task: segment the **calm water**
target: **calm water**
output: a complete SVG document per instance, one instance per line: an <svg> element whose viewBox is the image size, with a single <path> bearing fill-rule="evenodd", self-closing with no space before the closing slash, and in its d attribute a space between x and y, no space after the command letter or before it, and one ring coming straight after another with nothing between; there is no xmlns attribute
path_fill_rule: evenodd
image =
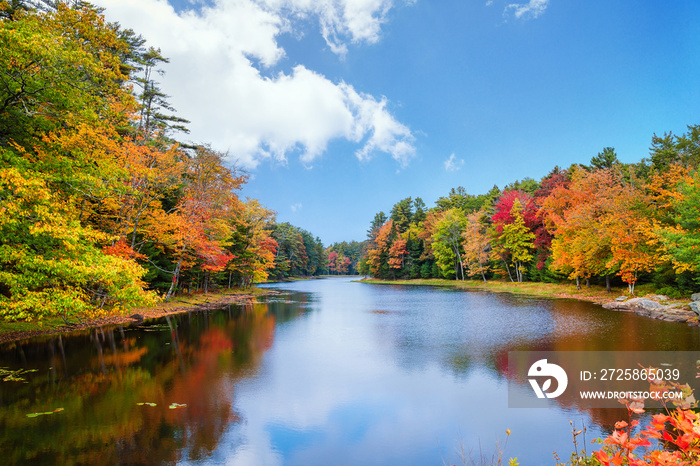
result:
<svg viewBox="0 0 700 466"><path fill-rule="evenodd" d="M625 412L607 409L582 411L564 400L548 409L508 409L507 404L507 352L517 350L699 350L700 333L696 328L607 311L588 303L422 287L367 285L340 278L268 286L283 292L247 306L233 306L214 312L184 314L141 327L108 328L67 336L40 339L0 347L0 367L34 369L23 382L0 382L0 452L6 464L153 464L166 463L267 465L286 464L461 464L458 449L489 454L504 442L506 427L512 430L504 456L517 456L523 465L553 464L552 450L567 458L572 450L569 420L589 426L589 439L605 434ZM26 414L54 412L58 412L31 417Z"/></svg>

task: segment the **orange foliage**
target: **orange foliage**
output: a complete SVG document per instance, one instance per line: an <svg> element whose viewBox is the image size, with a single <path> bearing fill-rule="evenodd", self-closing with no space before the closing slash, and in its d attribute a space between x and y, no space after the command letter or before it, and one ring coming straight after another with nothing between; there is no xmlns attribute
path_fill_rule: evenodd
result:
<svg viewBox="0 0 700 466"><path fill-rule="evenodd" d="M389 251L389 256L388 263L391 268L400 269L403 267L405 255L409 253L406 246L407 244L407 240L401 237L397 237L393 243Z"/></svg>
<svg viewBox="0 0 700 466"><path fill-rule="evenodd" d="M617 273L630 287L632 293L638 272L652 270L659 260L659 246L654 232L654 225L647 211L653 201L637 183L635 179L625 180L620 173L612 169L598 170L591 172L580 169L573 173L571 183L567 186L558 186L544 199L540 213L544 218L548 228L555 236L552 245L553 269L569 272L572 279L586 277L595 274Z"/></svg>
<svg viewBox="0 0 700 466"><path fill-rule="evenodd" d="M368 262L372 275L376 276L379 274L381 265L385 262L391 246L391 240L393 233L393 221L390 219L382 225L375 240L376 248L372 249L368 251Z"/></svg>

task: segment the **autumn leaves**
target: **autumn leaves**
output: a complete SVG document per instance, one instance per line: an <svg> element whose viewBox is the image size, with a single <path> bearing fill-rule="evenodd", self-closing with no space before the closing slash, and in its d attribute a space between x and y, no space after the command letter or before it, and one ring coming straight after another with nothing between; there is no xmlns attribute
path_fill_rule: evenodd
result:
<svg viewBox="0 0 700 466"><path fill-rule="evenodd" d="M45 317L80 318L154 302L157 289L169 298L181 284L186 273L188 281L207 286L210 274L228 275L228 283L245 284L266 278L278 246L265 227L274 215L254 200L242 201L237 195L247 176L225 164L222 155L204 145L183 149L169 135L176 128L168 122L182 123L182 119L159 114L164 96L150 92L154 85L148 78L153 74L153 50L143 51L143 40L104 21L98 10L84 3L71 8L62 3L46 12L17 9L3 2L0 24L0 271L0 314L8 319L37 320ZM142 87L141 94L133 93L133 82ZM143 125L144 116L157 124Z"/></svg>
<svg viewBox="0 0 700 466"><path fill-rule="evenodd" d="M515 183L501 193L497 188L484 195L471 196L461 188L438 200L434 208L421 213L421 218L397 227L395 219L398 208L410 198L395 205L392 217L378 229L370 230L370 246L366 258L366 272L381 278L463 278L478 276L485 281L488 276L500 275L514 281L571 279L579 283L595 278L619 277L633 294L641 275L661 286L688 290L700 277L700 183L697 168L700 133L691 126L688 134L677 137L667 135L662 141L655 136L651 158L636 164L621 164L610 147L593 159L591 166L574 164L567 170L556 169L538 183L531 180Z"/></svg>

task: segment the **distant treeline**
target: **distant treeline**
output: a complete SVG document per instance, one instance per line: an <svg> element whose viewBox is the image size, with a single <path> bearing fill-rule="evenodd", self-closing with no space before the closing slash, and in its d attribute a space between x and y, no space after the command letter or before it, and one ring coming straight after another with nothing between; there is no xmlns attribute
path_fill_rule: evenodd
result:
<svg viewBox="0 0 700 466"><path fill-rule="evenodd" d="M672 295L680 295L700 288L700 125L695 125L682 135L653 136L649 156L638 163L621 163L613 148L607 147L591 159L589 165L575 164L566 169L556 167L539 182L531 179L515 182L501 190L496 186L486 194L470 195L461 186L437 200L435 207L428 209L420 198L408 198L395 203L388 217L383 211L376 214L368 232L368 243L359 266L361 273L380 278L440 278L486 280L494 276L517 281L527 280L548 282L566 280L606 283L610 290L611 281L625 282L631 294L638 282L651 283L657 291Z"/></svg>

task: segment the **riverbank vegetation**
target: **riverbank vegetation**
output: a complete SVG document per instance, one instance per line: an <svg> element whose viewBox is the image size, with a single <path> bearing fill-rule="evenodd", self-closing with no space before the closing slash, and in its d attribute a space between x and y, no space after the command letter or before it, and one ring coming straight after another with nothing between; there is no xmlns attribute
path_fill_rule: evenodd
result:
<svg viewBox="0 0 700 466"><path fill-rule="evenodd" d="M60 316L49 316L37 321L6 321L0 322L0 344L42 336L69 333L87 329L126 324L139 324L145 321L183 313L215 309L220 309L231 304L247 304L254 303L260 296L274 294L274 291L253 287L245 289L239 288L218 290L207 293L181 294L175 296L167 302L162 301L147 307L135 307L130 309L128 313L102 313L93 318L84 318L76 315L74 321L68 323Z"/></svg>
<svg viewBox="0 0 700 466"><path fill-rule="evenodd" d="M230 158L206 145L177 142L187 134L187 120L176 114L156 80L160 73L159 66L168 61L158 49L148 46L136 32L106 22L99 9L85 2L37 1L0 1L0 315L6 320L21 320L91 318L170 299L179 292L208 291L213 288L248 287L251 283L294 276L328 274L327 251L318 238L290 224L276 224L274 213L254 199L241 199L240 192L248 177Z"/></svg>
<svg viewBox="0 0 700 466"><path fill-rule="evenodd" d="M589 165L575 164L566 169L556 167L539 182L531 179L514 182L501 190L496 186L486 194L472 196L462 186L437 200L435 207L427 210L422 199L407 198L395 203L389 216L380 211L371 223L364 255L359 264L360 273L383 279L443 278L463 281L470 278L483 281L496 277L515 282L559 282L569 279L580 289L582 284L603 283L609 292L613 285L623 284L632 295L638 283L647 283L660 293L675 297L689 295L700 286L700 142L700 125L695 125L682 135L653 136L649 157L637 163L620 163L613 148L608 147L591 159Z"/></svg>

